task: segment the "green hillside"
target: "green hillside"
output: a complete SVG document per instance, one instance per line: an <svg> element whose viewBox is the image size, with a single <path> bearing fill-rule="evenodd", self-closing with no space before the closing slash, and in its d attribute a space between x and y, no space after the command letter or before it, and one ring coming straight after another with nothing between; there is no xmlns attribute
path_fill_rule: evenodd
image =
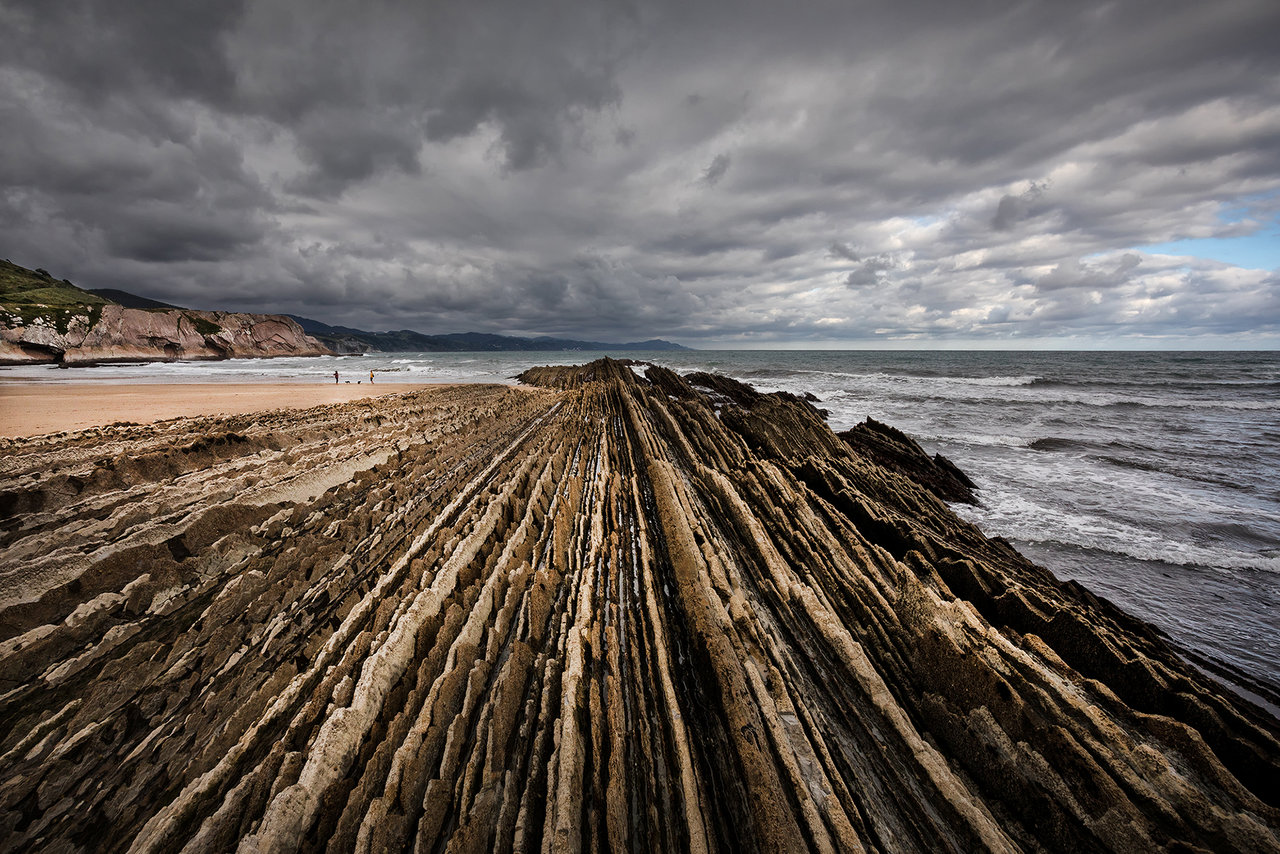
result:
<svg viewBox="0 0 1280 854"><path fill-rule="evenodd" d="M42 318L61 333L65 333L73 316L88 316L90 328L95 324L104 306L112 304L111 300L88 292L65 280L56 280L44 269L31 270L4 259L0 261L0 322L7 316L10 325L16 321L27 327Z"/></svg>
<svg viewBox="0 0 1280 854"><path fill-rule="evenodd" d="M112 301L79 288L68 281L54 279L45 269L30 270L6 260L0 260L0 304L8 306L28 306L71 307L112 304Z"/></svg>

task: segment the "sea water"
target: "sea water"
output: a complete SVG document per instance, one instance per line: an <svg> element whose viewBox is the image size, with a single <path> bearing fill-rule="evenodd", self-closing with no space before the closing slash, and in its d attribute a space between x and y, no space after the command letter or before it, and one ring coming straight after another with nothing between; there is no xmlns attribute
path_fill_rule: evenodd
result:
<svg viewBox="0 0 1280 854"><path fill-rule="evenodd" d="M1166 632L1180 647L1219 660L1275 689L1280 687L1280 353L846 352L703 354L706 365L766 390L785 389L818 395L834 429L843 430L869 416L903 429L931 452L941 452L968 474L979 487L980 507L955 505L953 509L989 534L1007 537L1021 552L1064 579L1073 579ZM680 353L679 360L692 366L698 355Z"/></svg>
<svg viewBox="0 0 1280 854"><path fill-rule="evenodd" d="M1073 579L1163 630L1177 645L1280 690L1280 353L1200 352L1175 353L1089 352L680 351L656 353L612 353L662 364L678 371L701 370L722 373L766 391L810 392L821 399L833 429L844 430L869 416L893 425L955 462L978 484L981 506L954 508L989 534L1001 536L1062 579ZM336 369L342 382L367 383L372 369L378 382L513 382L514 375L533 365L582 363L600 355L581 352L426 353L118 366L68 370L45 367L0 368L0 380L136 382L257 381L330 382Z"/></svg>

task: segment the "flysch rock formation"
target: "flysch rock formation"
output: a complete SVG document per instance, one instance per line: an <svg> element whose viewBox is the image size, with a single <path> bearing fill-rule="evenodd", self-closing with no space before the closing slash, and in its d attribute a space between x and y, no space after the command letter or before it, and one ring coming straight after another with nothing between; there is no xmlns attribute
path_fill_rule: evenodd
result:
<svg viewBox="0 0 1280 854"><path fill-rule="evenodd" d="M856 453L890 470L906 476L923 486L937 497L948 502L974 504L978 503L974 491L977 487L968 476L941 453L930 458L914 440L892 426L867 418L864 422L838 434Z"/></svg>
<svg viewBox="0 0 1280 854"><path fill-rule="evenodd" d="M538 387L458 386L297 412L116 427L6 442L0 461L0 845L6 850L97 851L1241 851L1280 851L1278 723L1180 660L1149 627L1045 571L956 517L929 489L857 452L829 430L809 401L783 394L763 395L725 379L603 361L576 368L531 369L522 379Z"/></svg>
<svg viewBox="0 0 1280 854"><path fill-rule="evenodd" d="M115 362L142 361L213 360L231 358L328 355L332 352L286 316L203 311L134 309L111 304L69 317L63 330L48 322L23 325L12 317L0 316L0 364L58 363L69 366Z"/></svg>

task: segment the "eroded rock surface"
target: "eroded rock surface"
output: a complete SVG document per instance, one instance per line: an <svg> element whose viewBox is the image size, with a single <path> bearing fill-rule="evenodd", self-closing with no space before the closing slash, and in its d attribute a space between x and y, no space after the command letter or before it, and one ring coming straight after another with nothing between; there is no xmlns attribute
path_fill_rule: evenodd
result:
<svg viewBox="0 0 1280 854"><path fill-rule="evenodd" d="M286 316L204 311L132 309L113 304L70 316L62 330L45 322L25 326L12 316L0 316L0 365L57 362L68 366L127 361L193 360L326 355L332 351L303 331L297 323Z"/></svg>
<svg viewBox="0 0 1280 854"><path fill-rule="evenodd" d="M885 468L910 478L944 501L971 504L978 503L974 491L977 487L966 474L940 453L930 457L916 441L892 426L867 418L864 422L838 434L856 453Z"/></svg>
<svg viewBox="0 0 1280 854"><path fill-rule="evenodd" d="M0 500L0 837L6 850L261 851L750 851L1277 850L1277 724L1182 663L1148 627L1046 572L952 515L934 493L852 451L806 402L729 383L606 362L525 374L545 388L459 387L271 416L184 420L7 443Z"/></svg>

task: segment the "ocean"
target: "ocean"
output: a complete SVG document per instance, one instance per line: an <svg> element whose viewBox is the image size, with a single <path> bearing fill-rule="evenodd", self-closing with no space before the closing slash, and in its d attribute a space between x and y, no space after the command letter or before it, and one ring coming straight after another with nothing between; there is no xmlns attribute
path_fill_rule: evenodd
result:
<svg viewBox="0 0 1280 854"><path fill-rule="evenodd" d="M991 535L1000 535L1062 579L1072 579L1161 629L1194 660L1205 657L1242 687L1280 693L1280 352L679 351L656 353L612 353L662 364L678 371L703 370L722 373L766 391L810 392L820 398L834 430L843 430L869 416L896 426L961 467L979 486L980 507L955 506L956 511ZM428 381L505 382L532 365L581 363L600 355L581 352L438 353L111 366L66 370L47 367L0 368L0 380L136 382L265 381L325 382L336 369L344 381L366 382L372 369L379 384Z"/></svg>

